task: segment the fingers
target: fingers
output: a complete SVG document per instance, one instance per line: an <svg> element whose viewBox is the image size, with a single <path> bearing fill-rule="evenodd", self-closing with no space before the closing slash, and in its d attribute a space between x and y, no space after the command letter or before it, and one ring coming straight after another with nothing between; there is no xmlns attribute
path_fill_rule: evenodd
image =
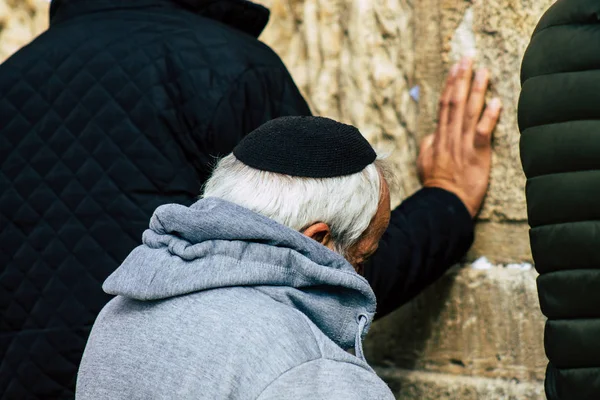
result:
<svg viewBox="0 0 600 400"><path fill-rule="evenodd" d="M449 74L446 81L445 87L440 98L438 108L438 121L437 128L434 139L436 143L436 145L444 147L447 145L447 136L446 129L450 105L450 100L453 92L454 84L459 67L456 63L450 70Z"/></svg>
<svg viewBox="0 0 600 400"><path fill-rule="evenodd" d="M494 98L486 108L481 120L476 125L474 137L474 147L477 149L483 149L489 147L491 142L492 133L498 121L502 105L500 99Z"/></svg>
<svg viewBox="0 0 600 400"><path fill-rule="evenodd" d="M464 117L470 90L473 72L472 70L473 60L468 57L464 57L459 64L459 68L454 85L453 91L450 98L450 105L448 113L448 126L447 131L449 146L448 148L457 156L462 152L462 138Z"/></svg>
<svg viewBox="0 0 600 400"><path fill-rule="evenodd" d="M473 82L473 60L468 57L464 57L459 64L454 65L450 71L444 90L440 98L439 107L438 124L434 139L426 138L433 141L433 146L442 153L451 152L457 159L461 158L464 146L473 146L477 148L482 148L490 145L492 132L497 124L501 109L500 99L494 99L481 115L485 104L485 96L489 83L489 72L486 68L478 71ZM421 151L426 142L422 142ZM431 141L426 143L431 146Z"/></svg>
<svg viewBox="0 0 600 400"><path fill-rule="evenodd" d="M476 74L471 89L468 102L466 108L463 129L465 143L473 143L477 124L481 116L485 102L485 94L487 90L489 81L489 73L487 69L479 69Z"/></svg>

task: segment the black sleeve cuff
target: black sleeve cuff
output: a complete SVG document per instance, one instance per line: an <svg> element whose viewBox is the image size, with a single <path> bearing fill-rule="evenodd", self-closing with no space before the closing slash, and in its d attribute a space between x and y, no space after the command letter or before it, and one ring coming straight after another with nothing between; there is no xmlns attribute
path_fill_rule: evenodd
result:
<svg viewBox="0 0 600 400"><path fill-rule="evenodd" d="M474 221L467 208L459 197L453 193L444 189L433 187L424 187L405 200L401 205L405 213L409 213L414 209L422 209L424 205L431 209L444 208L451 217L456 226L460 232L468 233L472 236L475 226Z"/></svg>
<svg viewBox="0 0 600 400"><path fill-rule="evenodd" d="M423 188L407 199L392 212L390 224L380 243L379 249L365 267L365 276L369 281L378 299L378 317L385 315L413 298L440 277L453 265L460 261L473 243L474 235L474 222L466 207L455 194L439 188Z"/></svg>

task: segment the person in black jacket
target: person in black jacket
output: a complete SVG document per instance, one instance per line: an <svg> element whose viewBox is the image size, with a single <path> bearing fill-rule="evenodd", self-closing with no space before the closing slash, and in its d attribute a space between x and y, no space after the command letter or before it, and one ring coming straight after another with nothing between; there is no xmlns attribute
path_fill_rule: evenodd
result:
<svg viewBox="0 0 600 400"><path fill-rule="evenodd" d="M77 369L93 320L109 298L101 289L101 283L140 241L152 212L163 203L191 204L197 198L216 158L229 153L243 136L272 118L289 115L310 115L310 110L280 59L257 38L268 21L268 9L244 0L53 0L50 12L50 28L0 66L0 352L0 392L3 399L72 398ZM418 294L462 257L472 243L474 218L489 182L490 136L500 109L489 109L476 130L487 84L487 74L484 70L469 96L472 68L468 59L462 69L455 69L441 103L439 128L435 140L426 140L419 164L425 187L393 211L390 226L371 260L365 266L365 274L379 299L378 316L385 315Z"/></svg>

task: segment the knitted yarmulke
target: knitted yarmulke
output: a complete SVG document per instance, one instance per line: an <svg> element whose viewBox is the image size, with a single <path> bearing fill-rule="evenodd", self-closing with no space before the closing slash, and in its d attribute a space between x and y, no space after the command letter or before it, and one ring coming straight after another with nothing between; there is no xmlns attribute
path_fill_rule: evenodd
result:
<svg viewBox="0 0 600 400"><path fill-rule="evenodd" d="M324 117L282 117L267 122L247 135L233 150L234 156L243 163L253 168L266 171L301 177L318 178L328 178L353 174L361 171L376 160L376 154L374 150L357 128Z"/></svg>

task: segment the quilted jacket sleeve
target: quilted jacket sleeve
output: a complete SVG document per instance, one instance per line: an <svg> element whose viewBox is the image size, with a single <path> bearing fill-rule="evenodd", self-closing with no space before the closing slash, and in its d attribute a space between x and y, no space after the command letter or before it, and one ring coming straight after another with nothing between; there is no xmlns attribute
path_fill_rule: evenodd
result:
<svg viewBox="0 0 600 400"><path fill-rule="evenodd" d="M439 188L424 188L406 200L392 212L390 224L379 245L379 249L365 268L365 275L373 288L378 300L377 317L382 317L410 300L443 275L448 269L462 258L472 244L474 224L468 211L459 198L451 193Z"/></svg>
<svg viewBox="0 0 600 400"><path fill-rule="evenodd" d="M521 159L527 179L526 192L532 251L538 273L538 291L542 313L548 317L544 340L549 363L546 376L546 393L549 400L577 400L600 399L600 141L600 53L597 48L600 38L600 3L596 0L559 0L544 15L537 26L523 60L521 75L522 88L519 105L519 125L521 133Z"/></svg>

